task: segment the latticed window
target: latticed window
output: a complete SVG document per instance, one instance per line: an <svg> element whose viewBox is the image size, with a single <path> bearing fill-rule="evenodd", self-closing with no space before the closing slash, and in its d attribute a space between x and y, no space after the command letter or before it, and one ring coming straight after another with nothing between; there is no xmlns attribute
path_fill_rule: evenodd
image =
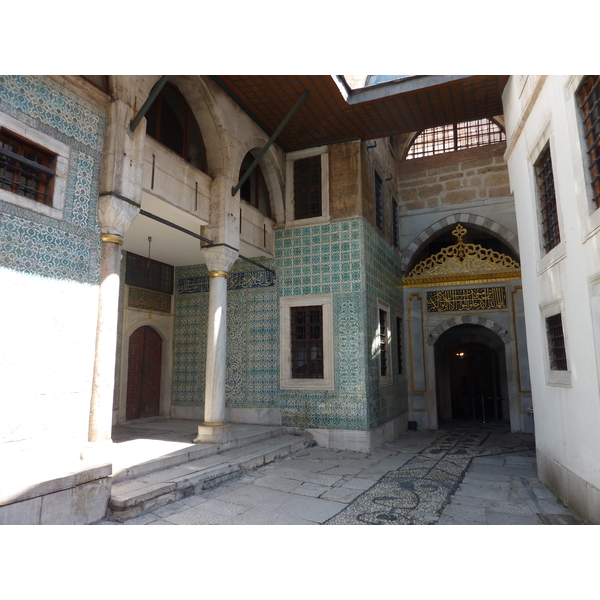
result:
<svg viewBox="0 0 600 600"><path fill-rule="evenodd" d="M585 77L580 87L578 94L579 103L582 113L583 118L584 134L587 147L593 194L593 199L597 207L600 207L600 77L596 75Z"/></svg>
<svg viewBox="0 0 600 600"><path fill-rule="evenodd" d="M375 171L375 195L376 225L379 229L383 230L383 185L381 177Z"/></svg>
<svg viewBox="0 0 600 600"><path fill-rule="evenodd" d="M303 219L322 216L321 179L321 156L318 155L294 161L294 197L295 219Z"/></svg>
<svg viewBox="0 0 600 600"><path fill-rule="evenodd" d="M388 346L387 323L387 313L384 309L379 309L379 337L380 359L380 374L383 378L388 375Z"/></svg>
<svg viewBox="0 0 600 600"><path fill-rule="evenodd" d="M538 194L541 216L541 224L544 252L548 252L560 243L560 236L557 207L553 174L550 147L546 146L535 164L535 170L537 182Z"/></svg>
<svg viewBox="0 0 600 600"><path fill-rule="evenodd" d="M323 317L322 306L290 307L291 341L291 362L292 378L299 379L320 379L324 378L323 369Z"/></svg>
<svg viewBox="0 0 600 600"><path fill-rule="evenodd" d="M426 129L416 136L407 153L406 159L420 158L470 148L481 147L505 141L506 137L504 132L498 124L488 118L473 121L463 122Z"/></svg>
<svg viewBox="0 0 600 600"><path fill-rule="evenodd" d="M550 317L546 318L546 326L548 341L550 364L550 369L555 370L567 370L567 363L562 322L561 314L559 313Z"/></svg>
<svg viewBox="0 0 600 600"><path fill-rule="evenodd" d="M403 370L402 359L402 318L396 316L396 341L398 361L398 374L402 374Z"/></svg>
<svg viewBox="0 0 600 600"><path fill-rule="evenodd" d="M174 267L170 265L127 252L125 283L128 285L173 295L173 289Z"/></svg>
<svg viewBox="0 0 600 600"><path fill-rule="evenodd" d="M0 188L43 204L52 206L52 198L51 189L54 172L53 168L56 156L12 133L4 128L0 128Z"/></svg>
<svg viewBox="0 0 600 600"><path fill-rule="evenodd" d="M395 199L392 199L392 209L393 231L393 241L394 247L398 248L400 241L400 229L399 210L398 205Z"/></svg>

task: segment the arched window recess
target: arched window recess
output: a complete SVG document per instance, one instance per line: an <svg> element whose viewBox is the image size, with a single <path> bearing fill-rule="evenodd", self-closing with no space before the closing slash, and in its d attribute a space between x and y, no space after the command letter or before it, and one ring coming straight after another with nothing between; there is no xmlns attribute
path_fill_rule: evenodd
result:
<svg viewBox="0 0 600 600"><path fill-rule="evenodd" d="M481 147L501 142L506 140L504 129L498 122L493 119L486 118L477 120L462 122L425 129L417 134L410 145L405 157L406 160L431 156L471 148Z"/></svg>
<svg viewBox="0 0 600 600"><path fill-rule="evenodd" d="M145 115L147 120L146 133L170 149L192 165L203 172L207 172L207 163L205 147L199 126L191 109L183 95L176 86L169 82L162 87L155 100L148 109Z"/></svg>
<svg viewBox="0 0 600 600"><path fill-rule="evenodd" d="M265 216L271 218L271 206L269 192L260 165L256 165L255 169L251 172L249 176L242 184L240 188L240 198L253 206L257 209ZM249 151L242 162L239 174L240 182L243 176L253 163L256 157L252 151Z"/></svg>

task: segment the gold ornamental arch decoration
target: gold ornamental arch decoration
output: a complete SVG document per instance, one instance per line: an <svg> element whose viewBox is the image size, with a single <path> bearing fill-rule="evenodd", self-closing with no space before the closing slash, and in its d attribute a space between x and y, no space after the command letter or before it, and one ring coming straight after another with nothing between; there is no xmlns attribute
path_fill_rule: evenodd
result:
<svg viewBox="0 0 600 600"><path fill-rule="evenodd" d="M436 254L431 256L417 264L403 281L404 287L422 287L446 285L454 285L514 280L521 278L520 265L507 255L485 248L479 244L470 244L464 243L463 238L468 231L459 222L452 232L457 239L457 243L446 247Z"/></svg>

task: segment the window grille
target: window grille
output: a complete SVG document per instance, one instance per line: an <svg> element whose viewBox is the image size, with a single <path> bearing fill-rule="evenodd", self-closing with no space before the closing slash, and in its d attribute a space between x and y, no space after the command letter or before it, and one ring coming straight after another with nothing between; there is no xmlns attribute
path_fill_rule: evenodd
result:
<svg viewBox="0 0 600 600"><path fill-rule="evenodd" d="M294 196L295 220L322 216L321 181L321 155L314 156L294 161Z"/></svg>
<svg viewBox="0 0 600 600"><path fill-rule="evenodd" d="M323 361L323 323L322 306L291 307L291 358L292 378L309 379L320 379L324 378Z"/></svg>
<svg viewBox="0 0 600 600"><path fill-rule="evenodd" d="M387 325L387 313L385 310L379 309L379 316L380 358L380 374L383 378L388 375L388 360Z"/></svg>
<svg viewBox="0 0 600 600"><path fill-rule="evenodd" d="M584 133L587 149L593 194L593 200L598 208L600 205L600 77L597 75L585 77L578 92L579 102L583 118Z"/></svg>
<svg viewBox="0 0 600 600"><path fill-rule="evenodd" d="M545 147L535 165L535 169L537 181L539 203L541 214L541 224L543 240L543 248L546 253L556 246L560 243L560 235L555 191L551 157L550 146Z"/></svg>
<svg viewBox="0 0 600 600"><path fill-rule="evenodd" d="M167 294L173 294L174 267L170 265L153 260L128 252L126 262L126 270L125 283L128 285L164 293Z"/></svg>
<svg viewBox="0 0 600 600"><path fill-rule="evenodd" d="M499 125L490 119L482 119L473 121L463 122L426 129L416 136L408 151L406 159L420 158L465 149L485 146L501 142L506 140L505 133Z"/></svg>
<svg viewBox="0 0 600 600"><path fill-rule="evenodd" d="M546 318L546 326L548 341L550 364L550 370L567 370L567 363L561 314L559 313L550 317Z"/></svg>
<svg viewBox="0 0 600 600"><path fill-rule="evenodd" d="M392 203L393 235L393 241L394 247L398 248L400 240L400 231L399 210L398 205L395 199L392 199Z"/></svg>
<svg viewBox="0 0 600 600"><path fill-rule="evenodd" d="M383 185L381 177L375 171L375 198L376 220L376 226L381 230L383 230Z"/></svg>
<svg viewBox="0 0 600 600"><path fill-rule="evenodd" d="M396 316L396 341L398 361L398 374L402 374L403 370L402 359L402 318Z"/></svg>
<svg viewBox="0 0 600 600"><path fill-rule="evenodd" d="M0 127L0 188L43 204L52 205L51 187L54 171L51 167L54 165L54 155L26 141L5 129Z"/></svg>

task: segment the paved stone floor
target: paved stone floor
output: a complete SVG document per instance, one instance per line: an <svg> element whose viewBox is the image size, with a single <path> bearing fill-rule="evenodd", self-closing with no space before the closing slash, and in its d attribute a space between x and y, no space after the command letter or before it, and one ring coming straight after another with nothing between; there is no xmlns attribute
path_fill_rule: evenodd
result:
<svg viewBox="0 0 600 600"><path fill-rule="evenodd" d="M537 479L533 435L511 434L504 424L453 423L435 432L404 432L399 439L369 454L310 447L291 457L250 472L210 490L163 507L129 521L124 525L258 524L262 525L415 524L501 524L506 525L577 524L576 520Z"/></svg>

